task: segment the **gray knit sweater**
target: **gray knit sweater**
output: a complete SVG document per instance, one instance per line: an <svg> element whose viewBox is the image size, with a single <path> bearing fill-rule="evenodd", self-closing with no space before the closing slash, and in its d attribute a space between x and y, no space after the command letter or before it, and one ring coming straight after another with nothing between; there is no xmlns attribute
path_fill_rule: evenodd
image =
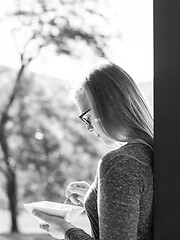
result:
<svg viewBox="0 0 180 240"><path fill-rule="evenodd" d="M90 221L92 233L91 236L79 228L72 228L67 231L65 235L65 239L70 240L91 240L95 239L106 240L153 240L153 166L152 168L153 160L153 152L150 147L142 143L128 143L120 148L110 152L104 156L99 163L96 176L94 181L87 193L85 199L85 206L88 217Z"/></svg>

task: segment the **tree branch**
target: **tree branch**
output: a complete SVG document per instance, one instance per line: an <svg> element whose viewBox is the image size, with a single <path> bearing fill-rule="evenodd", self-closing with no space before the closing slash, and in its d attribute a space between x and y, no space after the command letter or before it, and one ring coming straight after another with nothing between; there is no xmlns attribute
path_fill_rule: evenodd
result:
<svg viewBox="0 0 180 240"><path fill-rule="evenodd" d="M21 78L21 76L24 70L25 66L23 65L22 65L20 70L19 70L15 84L11 95L9 99L8 103L5 108L2 115L0 123L0 125L4 125L7 121L8 120L8 116L9 110L15 99L17 92L19 89Z"/></svg>
<svg viewBox="0 0 180 240"><path fill-rule="evenodd" d="M8 160L9 158L9 147L7 141L6 131L5 126L8 120L9 111L16 97L17 93L17 92L19 89L21 78L23 71L25 66L23 65L22 64L21 68L18 73L17 77L12 93L6 106L2 114L0 121L0 142L1 146L4 156L4 161L8 168L10 167L10 164Z"/></svg>
<svg viewBox="0 0 180 240"><path fill-rule="evenodd" d="M5 170L0 166L0 172L2 172L6 178L8 176Z"/></svg>

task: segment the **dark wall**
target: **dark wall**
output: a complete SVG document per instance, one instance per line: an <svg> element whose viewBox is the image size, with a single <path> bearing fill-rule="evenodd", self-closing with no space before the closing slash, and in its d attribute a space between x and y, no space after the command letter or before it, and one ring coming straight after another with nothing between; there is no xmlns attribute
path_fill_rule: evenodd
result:
<svg viewBox="0 0 180 240"><path fill-rule="evenodd" d="M179 240L180 238L180 158L180 0L159 0L154 2L154 94L155 136L155 149L154 172L154 185L155 199L154 197L155 211L154 223L155 229L154 240Z"/></svg>

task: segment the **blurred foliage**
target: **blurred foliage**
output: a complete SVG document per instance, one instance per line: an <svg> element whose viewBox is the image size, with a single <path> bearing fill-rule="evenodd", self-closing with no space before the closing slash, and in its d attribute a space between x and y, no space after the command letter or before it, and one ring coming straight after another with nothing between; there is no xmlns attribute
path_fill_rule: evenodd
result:
<svg viewBox="0 0 180 240"><path fill-rule="evenodd" d="M94 138L86 138L81 128L82 126L75 116L77 110L68 100L68 90L59 84L62 80L39 80L35 75L28 73L27 68L32 61L36 60L40 53L44 48L52 50L57 54L62 55L62 54L74 56L79 58L83 55L85 50L93 50L92 52L101 57L106 56L105 52L109 36L107 19L103 11L103 6L106 1L101 1L89 0L85 1L77 0L56 0L52 1L42 0L17 0L12 2L14 3L14 11L8 13L1 20L6 21L10 21L12 33L13 34L20 60L20 65L19 70L15 73L10 72L0 84L1 95L0 120L0 143L2 152L0 154L0 171L4 175L6 184L5 188L7 193L12 222L11 231L17 232L17 203L21 203L21 201L37 201L41 199L58 200L63 197L65 185L72 179L77 180L77 176L83 180L92 181L95 169L93 160L100 156L98 145L94 145ZM1 78L3 79L4 70L1 68ZM84 171L86 167L89 171ZM5 87L6 91L2 91Z"/></svg>
<svg viewBox="0 0 180 240"><path fill-rule="evenodd" d="M93 50L100 56L106 56L105 52L107 48L109 38L113 36L109 22L111 18L108 16L109 8L107 0L88 0L84 1L76 0L71 1L63 0L55 0L51 1L45 0L14 0L14 11L7 14L5 20L8 18L12 20L12 33L14 34L18 51L22 52L26 51L26 57L35 58L41 49L49 47L58 54L63 54L81 57L82 55L82 49Z"/></svg>
<svg viewBox="0 0 180 240"><path fill-rule="evenodd" d="M98 161L100 157L106 150L102 143L95 141L95 136L91 135L87 135L84 125L78 119L79 112L77 106L73 103L69 87L64 86L61 80L30 74L25 75L18 95L10 111L8 123L6 127L8 141L13 158L11 160L12 165L16 163L16 167L18 182L18 199L19 203L26 202L43 200L60 201L64 200L65 189L69 182L77 180L85 180L91 183L94 177ZM0 82L0 100L1 103L0 110L6 101L14 79L12 71L4 73L0 76L5 80Z"/></svg>

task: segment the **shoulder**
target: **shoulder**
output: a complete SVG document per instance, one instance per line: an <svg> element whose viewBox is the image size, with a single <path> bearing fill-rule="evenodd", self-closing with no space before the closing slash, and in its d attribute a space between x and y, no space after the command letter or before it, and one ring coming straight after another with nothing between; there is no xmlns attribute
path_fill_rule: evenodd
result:
<svg viewBox="0 0 180 240"><path fill-rule="evenodd" d="M137 176L140 172L149 171L153 172L152 171L153 154L152 149L150 149L147 145L143 144L127 144L116 150L114 150L104 155L99 164L99 173L102 177L106 175L113 170L114 171L122 171L128 173L132 172L137 174Z"/></svg>

